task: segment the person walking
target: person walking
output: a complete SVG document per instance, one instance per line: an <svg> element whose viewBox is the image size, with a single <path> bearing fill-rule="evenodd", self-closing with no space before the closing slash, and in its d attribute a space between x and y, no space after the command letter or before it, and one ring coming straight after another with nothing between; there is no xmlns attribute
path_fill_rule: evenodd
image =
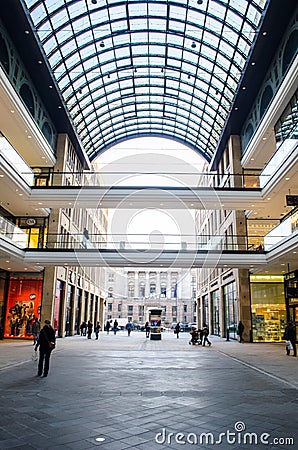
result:
<svg viewBox="0 0 298 450"><path fill-rule="evenodd" d="M34 340L33 345L37 345L36 344L38 341L41 325L40 327L40 323L37 317L36 316L32 325L32 333Z"/></svg>
<svg viewBox="0 0 298 450"><path fill-rule="evenodd" d="M115 336L118 330L118 322L115 318L113 326L113 327L114 334Z"/></svg>
<svg viewBox="0 0 298 450"><path fill-rule="evenodd" d="M243 321L239 321L237 329L237 333L239 337L239 341L240 343L244 342L243 336L244 328L245 328L243 323L241 322Z"/></svg>
<svg viewBox="0 0 298 450"><path fill-rule="evenodd" d="M147 338L149 338L150 332L150 326L148 320L145 324L146 339Z"/></svg>
<svg viewBox="0 0 298 450"><path fill-rule="evenodd" d="M175 332L177 339L179 338L180 328L180 323L178 322L175 327Z"/></svg>
<svg viewBox="0 0 298 450"><path fill-rule="evenodd" d="M207 326L205 326L202 331L203 333L203 341L202 346L205 346L206 344L207 343L210 347L211 345L211 343L208 338L209 334L209 330Z"/></svg>
<svg viewBox="0 0 298 450"><path fill-rule="evenodd" d="M108 319L106 323L106 329L108 335L109 333L109 331L111 327L110 321Z"/></svg>
<svg viewBox="0 0 298 450"><path fill-rule="evenodd" d="M80 326L80 332L81 336L86 336L86 331L87 325L85 321L83 321Z"/></svg>
<svg viewBox="0 0 298 450"><path fill-rule="evenodd" d="M87 338L90 339L91 339L92 332L93 326L92 322L89 320L88 319L87 328Z"/></svg>
<svg viewBox="0 0 298 450"><path fill-rule="evenodd" d="M41 331L40 330L39 337L37 343L35 347L35 352L39 348L38 376L47 377L49 370L49 363L52 350L55 348L56 342L55 332L51 325L50 320L45 320L45 324Z"/></svg>
<svg viewBox="0 0 298 450"><path fill-rule="evenodd" d="M132 324L129 320L127 324L126 323L126 327L128 334L129 337L132 330L133 325Z"/></svg>
<svg viewBox="0 0 298 450"><path fill-rule="evenodd" d="M293 322L289 321L285 329L284 338L286 341L290 341L291 345L290 347L288 344L286 347L286 353L288 357L290 354L291 347L292 346L293 352L293 356L295 357L297 356L296 341L296 328Z"/></svg>
<svg viewBox="0 0 298 450"><path fill-rule="evenodd" d="M101 328L100 322L98 321L97 320L95 327L94 331L95 331L96 338L94 339L98 340L99 336L99 332Z"/></svg>
<svg viewBox="0 0 298 450"><path fill-rule="evenodd" d="M83 237L82 244L84 248L87 248L87 246L89 238L89 234L87 229L85 228L84 227L83 233Z"/></svg>

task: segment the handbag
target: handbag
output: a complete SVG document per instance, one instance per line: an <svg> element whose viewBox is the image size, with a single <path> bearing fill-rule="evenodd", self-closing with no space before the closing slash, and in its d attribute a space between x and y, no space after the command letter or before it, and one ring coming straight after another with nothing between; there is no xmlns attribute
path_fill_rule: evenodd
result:
<svg viewBox="0 0 298 450"><path fill-rule="evenodd" d="M286 347L288 350L292 350L293 348L293 346L290 340L287 340L286 343Z"/></svg>
<svg viewBox="0 0 298 450"><path fill-rule="evenodd" d="M55 349L56 345L55 342L48 341L49 348L51 349Z"/></svg>

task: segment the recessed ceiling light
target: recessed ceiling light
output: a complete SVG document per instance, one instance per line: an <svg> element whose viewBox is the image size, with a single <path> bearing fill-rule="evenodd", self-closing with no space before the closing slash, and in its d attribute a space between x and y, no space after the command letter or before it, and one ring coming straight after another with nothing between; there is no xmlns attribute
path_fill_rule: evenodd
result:
<svg viewBox="0 0 298 450"><path fill-rule="evenodd" d="M288 177L285 178L286 182L287 181L291 179Z"/></svg>

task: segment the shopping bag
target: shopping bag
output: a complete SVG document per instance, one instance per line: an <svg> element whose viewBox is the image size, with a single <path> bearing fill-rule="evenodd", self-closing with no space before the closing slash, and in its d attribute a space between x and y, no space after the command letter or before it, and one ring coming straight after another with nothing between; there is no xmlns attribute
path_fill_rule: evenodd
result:
<svg viewBox="0 0 298 450"><path fill-rule="evenodd" d="M293 348L292 344L290 340L287 340L286 342L286 346L287 350L292 350Z"/></svg>
<svg viewBox="0 0 298 450"><path fill-rule="evenodd" d="M35 351L34 349L31 357L32 361L37 361L38 357L36 349Z"/></svg>

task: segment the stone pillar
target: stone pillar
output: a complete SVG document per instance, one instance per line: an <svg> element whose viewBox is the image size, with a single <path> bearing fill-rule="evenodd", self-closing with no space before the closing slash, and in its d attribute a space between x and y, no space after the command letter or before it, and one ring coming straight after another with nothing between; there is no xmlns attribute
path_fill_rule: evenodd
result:
<svg viewBox="0 0 298 450"><path fill-rule="evenodd" d="M56 292L56 271L55 267L46 267L44 271L43 292L42 296L41 315L41 323L43 324L45 319L53 321L54 303Z"/></svg>

